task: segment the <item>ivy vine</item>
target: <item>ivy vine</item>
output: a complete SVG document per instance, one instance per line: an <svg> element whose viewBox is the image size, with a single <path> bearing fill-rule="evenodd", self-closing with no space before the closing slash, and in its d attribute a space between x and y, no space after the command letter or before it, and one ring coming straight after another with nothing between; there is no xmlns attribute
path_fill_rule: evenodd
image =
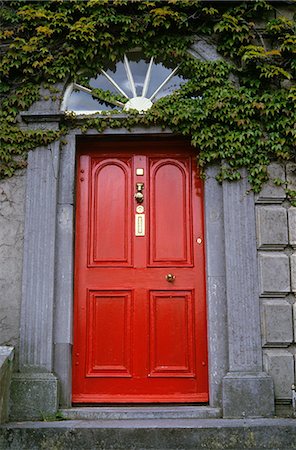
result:
<svg viewBox="0 0 296 450"><path fill-rule="evenodd" d="M271 161L296 162L295 142L296 132L295 86L296 64L296 29L293 1L280 4L291 12L287 17L275 3L263 0L227 2L209 2L197 0L135 1L121 0L65 0L37 1L0 1L1 104L0 121L1 130L0 165L0 178L13 175L17 169L24 167L27 152L41 145L45 145L67 134L70 127L77 127L76 118L65 115L58 131L23 128L19 113L26 110L40 98L40 86L49 89L51 97L60 103L61 99L54 87L56 83L86 80L97 75L99 69L116 62L130 49L141 47L147 57L156 56L165 64L180 64L180 73L190 80L174 93L157 101L145 115L130 111L122 119L113 114L86 118L79 122L83 132L92 127L101 132L107 127L161 126L170 128L174 133L188 137L196 149L197 161L202 170L209 164L220 164L219 180L235 180L240 178L240 168L247 168L252 189L257 193L268 178L267 166ZM194 58L187 52L197 36L202 36L215 42L218 50L224 59L206 62ZM113 94L96 89L92 94L107 101ZM290 200L296 204L296 192L290 189L288 193Z"/></svg>

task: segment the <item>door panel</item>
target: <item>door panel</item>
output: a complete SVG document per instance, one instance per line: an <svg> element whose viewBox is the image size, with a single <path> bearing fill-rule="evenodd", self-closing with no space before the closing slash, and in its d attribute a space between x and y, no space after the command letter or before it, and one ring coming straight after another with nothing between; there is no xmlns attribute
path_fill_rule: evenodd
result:
<svg viewBox="0 0 296 450"><path fill-rule="evenodd" d="M195 377L193 370L194 366L193 349L194 345L193 338L193 311L192 307L193 299L192 292L174 291L168 291L166 292L151 292L150 301L150 312L149 316L150 322L150 327L149 334L150 340L149 344L150 350L150 371L149 376L160 377Z"/></svg>
<svg viewBox="0 0 296 450"><path fill-rule="evenodd" d="M130 179L131 173L131 167L123 161L118 159L114 160L110 159L101 161L92 161L93 166L91 184L92 188L90 200L91 204L90 223L90 241L89 245L90 251L90 266L104 265L105 266L116 266L129 265L131 262L131 247L129 244L131 233L131 192L130 194L131 183Z"/></svg>
<svg viewBox="0 0 296 450"><path fill-rule="evenodd" d="M78 144L76 226L73 370L73 402L80 403L161 402L208 402L205 290L204 249L198 238L203 239L202 184L193 160L191 147L185 141L168 139L144 141L140 139L113 142L93 139L84 139ZM144 197L143 202L138 203L133 196L137 190L137 182ZM142 224L140 230L136 221L140 219Z"/></svg>
<svg viewBox="0 0 296 450"><path fill-rule="evenodd" d="M191 241L190 237L191 211L189 199L190 199L190 175L191 173L190 160L181 158L177 161L162 158L158 160L150 158L150 193L151 197L150 204L150 249L151 253L150 262L151 265L164 266L170 267L176 265L180 266L191 264Z"/></svg>
<svg viewBox="0 0 296 450"><path fill-rule="evenodd" d="M88 364L86 374L86 376L104 377L131 376L131 329L132 305L131 292L125 291L90 291L88 294L87 317L87 360ZM110 324L116 324L116 326L110 326Z"/></svg>

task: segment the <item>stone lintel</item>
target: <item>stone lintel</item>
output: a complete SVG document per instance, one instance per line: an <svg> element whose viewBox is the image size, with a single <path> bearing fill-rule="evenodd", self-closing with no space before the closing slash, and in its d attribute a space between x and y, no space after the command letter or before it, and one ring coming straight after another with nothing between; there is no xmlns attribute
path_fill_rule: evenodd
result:
<svg viewBox="0 0 296 450"><path fill-rule="evenodd" d="M274 415L274 392L272 378L264 372L251 373L253 372L230 372L223 379L223 418L260 417L270 417Z"/></svg>
<svg viewBox="0 0 296 450"><path fill-rule="evenodd" d="M58 381L55 375L51 373L44 373L15 373L12 378L11 386L10 407L10 420L14 421L27 420L43 420L56 414L58 407Z"/></svg>

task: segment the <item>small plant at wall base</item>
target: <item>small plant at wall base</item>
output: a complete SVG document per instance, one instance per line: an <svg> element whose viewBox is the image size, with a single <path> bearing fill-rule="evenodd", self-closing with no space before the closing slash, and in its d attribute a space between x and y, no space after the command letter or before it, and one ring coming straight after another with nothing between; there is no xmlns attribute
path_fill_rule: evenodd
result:
<svg viewBox="0 0 296 450"><path fill-rule="evenodd" d="M273 2L264 1L236 2L231 3L178 0L157 1L97 0L82 1L76 0L68 1L58 0L46 1L1 1L0 63L2 106L0 116L1 126L0 177L12 176L16 169L24 167L27 151L65 136L70 128L77 125L75 116L64 118L58 131L23 128L19 114L40 98L40 86L47 88L52 99L61 100L54 86L56 83L86 80L98 73L99 69L117 61L130 49L141 47L145 55L158 57L165 63L180 64L179 72L190 80L173 94L159 99L145 115L130 111L121 119L114 113L95 118L89 117L79 122L83 132L92 127L102 132L106 127L160 126L167 127L177 134L189 137L197 151L197 161L202 170L209 164L221 164L219 180L237 180L243 167L247 169L253 190L257 193L268 177L267 166L271 161L296 162L295 151L296 122L295 101L296 45L295 20L283 16ZM197 36L210 37L225 60L205 62L193 58L187 51ZM296 192L289 189L288 198L296 205ZM106 100L111 93L105 92ZM94 97L99 93L93 90Z"/></svg>

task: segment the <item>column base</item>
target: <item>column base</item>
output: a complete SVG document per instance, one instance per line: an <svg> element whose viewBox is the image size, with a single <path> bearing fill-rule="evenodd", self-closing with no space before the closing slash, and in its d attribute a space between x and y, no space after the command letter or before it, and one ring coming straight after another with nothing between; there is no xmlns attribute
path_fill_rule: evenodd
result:
<svg viewBox="0 0 296 450"><path fill-rule="evenodd" d="M12 378L10 400L10 420L16 421L25 420L43 420L54 416L58 409L58 379L51 373L15 373Z"/></svg>
<svg viewBox="0 0 296 450"><path fill-rule="evenodd" d="M230 372L224 377L222 386L223 394L223 418L262 417L270 417L274 415L274 395L273 382L270 376L263 372L255 373L250 373Z"/></svg>

